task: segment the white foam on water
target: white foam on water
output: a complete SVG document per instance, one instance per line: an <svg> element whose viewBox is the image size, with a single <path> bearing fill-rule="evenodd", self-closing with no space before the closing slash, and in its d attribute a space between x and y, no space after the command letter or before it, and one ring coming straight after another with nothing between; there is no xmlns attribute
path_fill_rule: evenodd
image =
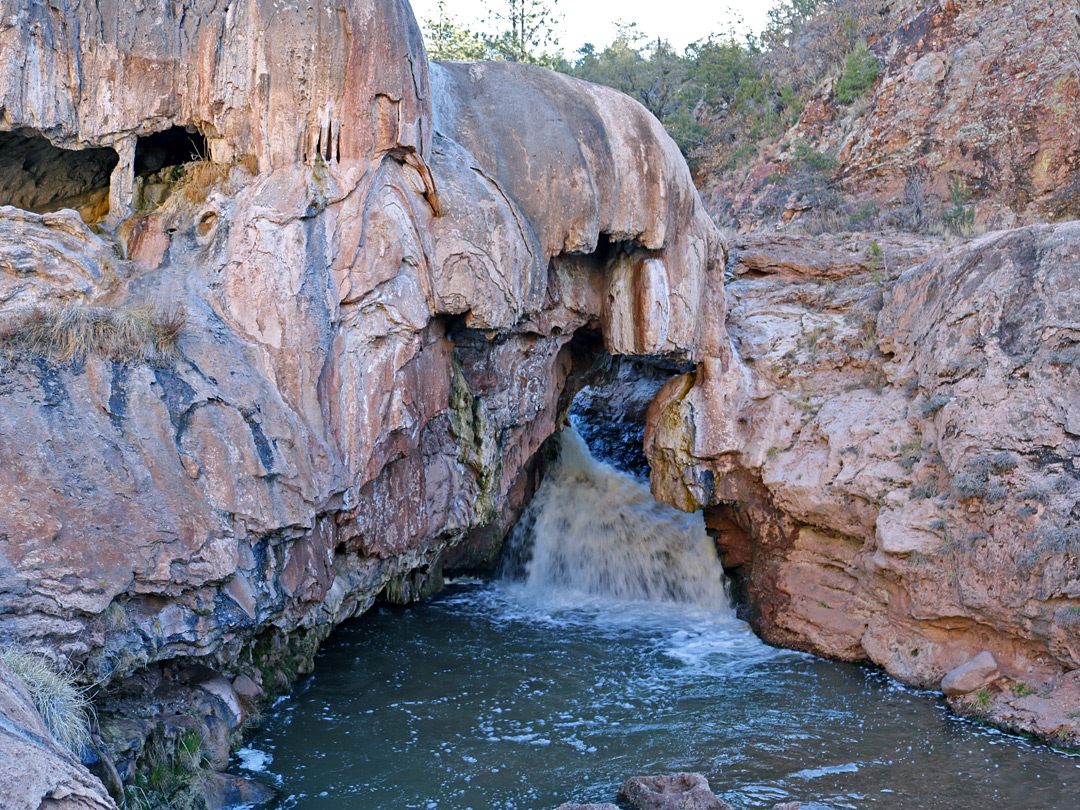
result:
<svg viewBox="0 0 1080 810"><path fill-rule="evenodd" d="M859 767L857 763L846 763L841 765L804 769L791 774L791 778L809 779L813 779L832 774L845 773L854 773L859 771Z"/></svg>
<svg viewBox="0 0 1080 810"><path fill-rule="evenodd" d="M268 752L250 747L245 747L237 750L236 755L240 760L240 767L246 770L254 772L264 772L272 761L274 757Z"/></svg>
<svg viewBox="0 0 1080 810"><path fill-rule="evenodd" d="M687 514L655 500L646 484L593 457L583 439L571 425L559 435L560 452L507 542L511 558L521 560L517 581L505 581L482 597L499 601L497 613L508 622L520 621L568 627L587 626L592 630L621 637L628 630L652 632L655 650L681 665L683 672L732 676L753 672L762 662L801 655L766 646L734 613L723 570L701 514Z"/></svg>

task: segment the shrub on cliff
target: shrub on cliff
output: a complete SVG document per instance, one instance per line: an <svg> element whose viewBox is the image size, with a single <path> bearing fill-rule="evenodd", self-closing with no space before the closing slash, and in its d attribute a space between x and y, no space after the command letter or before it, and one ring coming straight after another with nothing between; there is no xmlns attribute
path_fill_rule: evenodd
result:
<svg viewBox="0 0 1080 810"><path fill-rule="evenodd" d="M861 43L849 53L846 59L843 72L836 88L836 101L843 105L849 105L864 95L877 79L880 69L878 58L869 50L865 43Z"/></svg>
<svg viewBox="0 0 1080 810"><path fill-rule="evenodd" d="M54 740L80 760L90 742L89 723L89 703L83 693L69 673L56 671L44 657L10 648L0 649L0 661L24 686Z"/></svg>
<svg viewBox="0 0 1080 810"><path fill-rule="evenodd" d="M167 360L173 356L186 325L186 314L181 306L163 307L146 306L111 308L68 304L59 306L42 306L9 314L5 320L0 320L0 356L31 355L62 363L95 355L122 362Z"/></svg>

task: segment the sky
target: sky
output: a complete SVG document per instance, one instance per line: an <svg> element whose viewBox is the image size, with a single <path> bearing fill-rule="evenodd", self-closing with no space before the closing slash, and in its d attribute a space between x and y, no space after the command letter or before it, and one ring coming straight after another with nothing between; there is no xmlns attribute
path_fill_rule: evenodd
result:
<svg viewBox="0 0 1080 810"><path fill-rule="evenodd" d="M734 22L738 31L748 30L758 33L765 27L767 10L773 5L773 0L628 0L559 0L554 9L563 17L556 31L560 47L569 58L586 42L591 42L599 50L612 41L615 35L614 21L621 20L637 23L640 30L650 36L663 38L679 49L712 33L728 32ZM446 9L461 22L474 29L482 27L476 22L484 16L487 4L484 0L446 0ZM411 0L415 15L419 21L436 16L437 0Z"/></svg>

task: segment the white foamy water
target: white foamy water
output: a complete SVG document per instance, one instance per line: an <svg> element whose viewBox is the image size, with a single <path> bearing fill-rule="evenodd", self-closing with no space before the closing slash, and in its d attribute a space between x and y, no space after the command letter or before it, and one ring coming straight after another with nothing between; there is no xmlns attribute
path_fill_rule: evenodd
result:
<svg viewBox="0 0 1080 810"><path fill-rule="evenodd" d="M509 541L524 562L524 587L529 593L580 600L582 596L627 601L664 602L703 607L714 613L731 614L722 568L700 514L687 514L654 500L648 488L636 479L593 457L574 427L566 427L560 435L560 457L552 465Z"/></svg>

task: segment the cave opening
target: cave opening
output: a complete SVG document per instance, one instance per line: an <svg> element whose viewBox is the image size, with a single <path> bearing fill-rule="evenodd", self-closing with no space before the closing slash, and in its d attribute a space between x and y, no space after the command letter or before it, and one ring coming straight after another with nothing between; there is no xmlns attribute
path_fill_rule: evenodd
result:
<svg viewBox="0 0 1080 810"><path fill-rule="evenodd" d="M152 174L165 168L207 159L210 150L206 138L194 127L175 126L166 130L137 138L134 160L134 175L141 176Z"/></svg>
<svg viewBox="0 0 1080 810"><path fill-rule="evenodd" d="M648 408L662 385L673 376L692 370L692 366L653 358L611 357L611 365L605 376L592 379L576 393L570 411L572 421L594 455L621 470L644 480L649 479L649 465L644 449L644 438Z"/></svg>
<svg viewBox="0 0 1080 810"><path fill-rule="evenodd" d="M68 149L57 147L39 133L24 130L15 132L0 132L0 205L9 205L36 213L46 213L65 208L77 210L86 222L100 221L108 212L108 204L110 177L119 160L117 152L110 147L93 147L82 149Z"/></svg>

